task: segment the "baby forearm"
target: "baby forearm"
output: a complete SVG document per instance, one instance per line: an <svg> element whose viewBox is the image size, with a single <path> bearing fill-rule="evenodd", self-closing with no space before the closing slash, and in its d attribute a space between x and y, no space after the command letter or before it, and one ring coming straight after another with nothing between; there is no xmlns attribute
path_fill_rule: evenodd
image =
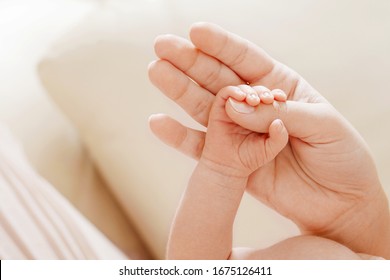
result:
<svg viewBox="0 0 390 280"><path fill-rule="evenodd" d="M212 169L200 161L191 178L183 197L175 218L172 228L168 244L167 255L167 259L227 259L231 253L232 243L232 229L235 216L245 189L246 182L246 178L227 177Z"/></svg>

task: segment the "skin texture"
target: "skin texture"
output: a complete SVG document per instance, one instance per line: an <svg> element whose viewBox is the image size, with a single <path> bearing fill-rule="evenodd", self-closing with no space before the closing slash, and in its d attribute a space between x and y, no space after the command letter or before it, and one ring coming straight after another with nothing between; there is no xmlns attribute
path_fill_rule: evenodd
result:
<svg viewBox="0 0 390 280"><path fill-rule="evenodd" d="M249 112L245 108L245 104L228 102L225 108L227 116L238 125L249 130L260 133L267 133L271 123L276 119L282 120L290 136L288 144L273 160L253 171L246 183L245 189L259 200L296 223L303 234L322 237L333 240L355 251L390 258L390 222L388 202L378 178L375 165L365 142L349 122L297 73L281 63L273 59L260 48L250 42L215 25L206 23L199 23L192 26L190 33L191 42L173 35L164 35L157 38L155 44L155 50L159 59L149 65L149 76L152 83L184 109L197 121L207 127L209 123L210 111L215 99L215 94L226 86L243 84L264 86L274 91L280 89L287 94L287 101L283 104L275 103L271 106L260 105ZM163 141L190 156L197 159L201 158L205 141L205 133L185 127L165 115L153 122L153 132Z"/></svg>

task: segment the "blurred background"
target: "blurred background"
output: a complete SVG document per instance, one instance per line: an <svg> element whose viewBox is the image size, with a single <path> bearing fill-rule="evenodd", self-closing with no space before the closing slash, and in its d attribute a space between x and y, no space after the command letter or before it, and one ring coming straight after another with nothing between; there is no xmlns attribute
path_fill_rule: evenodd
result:
<svg viewBox="0 0 390 280"><path fill-rule="evenodd" d="M295 0L190 1L186 0L0 0L0 122L9 127L20 142L34 168L128 255L135 258L163 258L169 227L181 194L196 163L167 147L154 138L147 126L148 115L162 111L193 127L199 127L176 106L150 85L147 76L147 64L156 58L153 53L153 41L158 34L173 33L185 37L192 22L201 21L213 22L258 44L274 57L297 71L335 106L361 133L371 149L386 193L390 198L390 109L390 0L346 0ZM297 233L294 225L246 195L238 215L235 230L235 244L241 246L266 246Z"/></svg>

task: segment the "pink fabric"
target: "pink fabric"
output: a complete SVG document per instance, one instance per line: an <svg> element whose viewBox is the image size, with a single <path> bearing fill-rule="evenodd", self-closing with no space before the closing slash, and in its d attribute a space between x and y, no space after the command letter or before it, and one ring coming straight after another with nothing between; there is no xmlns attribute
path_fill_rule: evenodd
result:
<svg viewBox="0 0 390 280"><path fill-rule="evenodd" d="M126 259L125 255L118 249L96 228L87 220L52 186L36 173L28 163L22 151L6 128L0 126L0 259Z"/></svg>

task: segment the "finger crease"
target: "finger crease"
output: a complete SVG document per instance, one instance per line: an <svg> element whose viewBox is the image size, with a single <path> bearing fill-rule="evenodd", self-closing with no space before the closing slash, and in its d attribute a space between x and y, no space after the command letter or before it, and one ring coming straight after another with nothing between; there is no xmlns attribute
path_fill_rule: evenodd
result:
<svg viewBox="0 0 390 280"><path fill-rule="evenodd" d="M180 103L180 102L184 97L185 96L187 95L187 91L188 93L192 82L188 79L187 80L187 81L185 85L179 90L178 89L178 94L176 95L175 96L173 99L175 102Z"/></svg>
<svg viewBox="0 0 390 280"><path fill-rule="evenodd" d="M207 76L205 79L205 83L204 83L201 85L207 88L208 88L216 82L220 76L220 74L222 70L222 64L220 63L218 63L218 70L216 71L211 71Z"/></svg>
<svg viewBox="0 0 390 280"><path fill-rule="evenodd" d="M220 57L220 56L223 52L229 40L229 37L231 36L227 35L225 37L224 35L224 40L219 50L213 54L212 55L216 57Z"/></svg>
<svg viewBox="0 0 390 280"><path fill-rule="evenodd" d="M200 119L202 114L209 111L208 109L207 111L208 106L209 106L213 103L211 102L210 102L208 98L202 98L200 101L196 102L195 106L193 108L190 113L193 118L196 119Z"/></svg>
<svg viewBox="0 0 390 280"><path fill-rule="evenodd" d="M245 47L241 49L237 56L228 64L232 67L233 67L241 64L244 60L247 55L247 54L249 50L249 45L248 41L245 41Z"/></svg>
<svg viewBox="0 0 390 280"><path fill-rule="evenodd" d="M194 66L197 62L199 58L200 54L201 55L199 51L196 51L195 59L192 60L189 66L185 69L183 69L183 72L187 74L188 74L188 73Z"/></svg>

